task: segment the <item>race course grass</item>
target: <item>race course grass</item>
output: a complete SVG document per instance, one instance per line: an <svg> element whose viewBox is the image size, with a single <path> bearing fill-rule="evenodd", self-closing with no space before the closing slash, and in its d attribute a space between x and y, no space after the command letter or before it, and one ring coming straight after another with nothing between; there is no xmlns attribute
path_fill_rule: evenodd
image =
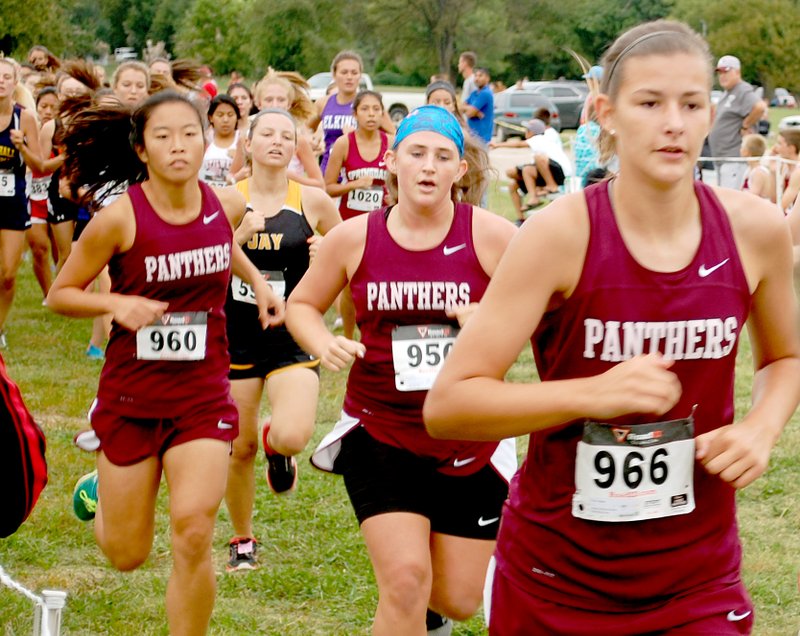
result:
<svg viewBox="0 0 800 636"><path fill-rule="evenodd" d="M9 322L9 348L3 352L10 374L19 384L30 408L47 435L50 481L31 517L14 536L0 541L0 566L31 590L60 589L69 592L62 628L62 635L127 635L146 636L167 634L163 604L170 564L165 485L158 505L157 534L151 556L141 569L124 575L111 569L95 544L90 524L79 522L71 512L72 487L76 479L93 468L93 456L72 446L72 435L87 424L85 413L95 393L100 364L84 358L91 322L56 316L41 306L41 295L30 271L30 262L22 267L18 297ZM377 598L374 578L341 479L312 469L308 462L309 451L337 420L346 377L323 371L317 433L299 460L300 476L297 491L288 496L274 497L263 480L264 460L259 456L255 526L261 545L261 568L255 572L226 575L227 543L232 529L225 509L220 510L214 545L218 592L211 633L218 635L341 635L368 634ZM781 636L798 633L800 610L796 581L800 542L798 504L800 500L797 459L800 442L796 415L774 452L769 473L739 495L741 531L745 555L745 577L758 611L756 634ZM31 634L34 605L16 592L0 586L0 636ZM746 411L752 375L749 344L742 338L736 397L737 414ZM533 377L531 354L526 351L509 376L514 381L530 381ZM453 633L460 636L486 634L483 620L478 617L457 625ZM507 195L493 191L493 206L508 214Z"/></svg>

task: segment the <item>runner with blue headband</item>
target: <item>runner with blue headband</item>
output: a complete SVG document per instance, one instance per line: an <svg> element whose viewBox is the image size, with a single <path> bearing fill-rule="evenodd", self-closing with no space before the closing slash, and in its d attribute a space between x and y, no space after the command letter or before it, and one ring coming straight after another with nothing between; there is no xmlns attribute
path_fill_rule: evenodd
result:
<svg viewBox="0 0 800 636"><path fill-rule="evenodd" d="M422 633L449 635L453 619L466 620L481 603L483 582L516 458L513 442L464 444L430 438L422 424L422 406L428 390L460 329L481 298L496 265L515 231L513 224L487 210L459 201L457 184L469 167L464 157L465 139L457 119L438 106L424 106L412 112L399 126L395 143L384 155L389 185L395 184L398 203L348 220L328 232L313 263L290 297L287 324L296 341L328 370L339 371L351 365L341 419L313 454L312 463L319 469L342 474L371 559L380 595L373 625L373 634ZM349 284L361 341L331 334L322 318L334 299Z"/></svg>
<svg viewBox="0 0 800 636"><path fill-rule="evenodd" d="M430 131L438 133L452 140L458 150L459 157L464 156L464 136L462 128L455 116L442 107L434 105L424 105L414 110L405 118L401 122L397 130L392 150L396 149L403 140L413 133L423 131Z"/></svg>

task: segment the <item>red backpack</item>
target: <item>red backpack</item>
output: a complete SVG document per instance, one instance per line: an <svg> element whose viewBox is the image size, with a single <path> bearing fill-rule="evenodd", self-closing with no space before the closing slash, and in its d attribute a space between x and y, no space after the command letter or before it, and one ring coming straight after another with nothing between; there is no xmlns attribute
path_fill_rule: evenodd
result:
<svg viewBox="0 0 800 636"><path fill-rule="evenodd" d="M14 533L31 512L40 494L47 482L47 468L45 456L46 443L43 432L33 419L24 402L18 387L8 376L4 362L0 356L0 482L6 486L5 495L7 503L0 518L0 537L6 537Z"/></svg>

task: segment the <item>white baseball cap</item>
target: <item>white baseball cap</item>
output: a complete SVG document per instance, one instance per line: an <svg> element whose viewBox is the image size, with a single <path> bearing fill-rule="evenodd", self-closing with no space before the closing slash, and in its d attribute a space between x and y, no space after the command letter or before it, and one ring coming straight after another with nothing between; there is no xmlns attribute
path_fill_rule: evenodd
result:
<svg viewBox="0 0 800 636"><path fill-rule="evenodd" d="M741 69L741 64L739 58L732 55L724 55L718 60L716 67L716 71L739 70Z"/></svg>

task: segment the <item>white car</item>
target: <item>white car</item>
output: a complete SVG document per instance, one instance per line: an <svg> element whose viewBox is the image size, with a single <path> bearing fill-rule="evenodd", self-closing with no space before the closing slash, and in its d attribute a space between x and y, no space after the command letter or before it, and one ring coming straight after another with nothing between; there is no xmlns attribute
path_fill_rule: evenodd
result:
<svg viewBox="0 0 800 636"><path fill-rule="evenodd" d="M134 60L138 58L138 55L133 47L119 47L114 50L114 56L116 61L120 62L128 60Z"/></svg>
<svg viewBox="0 0 800 636"><path fill-rule="evenodd" d="M390 91L380 90L384 106L396 125L412 110L426 103L424 89L415 90L411 89L406 90L401 89L396 91ZM325 95L328 88L333 82L332 73L323 71L312 76L307 80L310 86L309 97L314 101ZM371 78L368 74L362 73L359 90L375 90Z"/></svg>
<svg viewBox="0 0 800 636"><path fill-rule="evenodd" d="M311 76L307 81L310 87L309 96L313 102L325 95L328 88L333 82L333 77L331 72L322 72ZM371 78L368 74L362 74L359 86L359 90L372 90L373 86Z"/></svg>

